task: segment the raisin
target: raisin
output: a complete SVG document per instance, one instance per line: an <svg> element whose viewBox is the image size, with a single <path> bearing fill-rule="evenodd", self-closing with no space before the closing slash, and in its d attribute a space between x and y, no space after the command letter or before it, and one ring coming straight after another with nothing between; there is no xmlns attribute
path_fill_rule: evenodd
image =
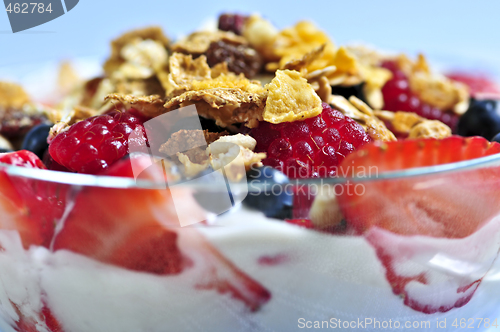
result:
<svg viewBox="0 0 500 332"><path fill-rule="evenodd" d="M211 43L205 54L207 58L207 62L210 67L222 62L226 62L229 70L237 74L243 73L248 78L252 77L259 73L262 67L262 61L261 57L257 51L249 46L241 45L235 45L220 40Z"/></svg>
<svg viewBox="0 0 500 332"><path fill-rule="evenodd" d="M223 14L219 16L218 28L221 30L226 31L230 31L238 35L242 35L243 26L247 18L248 17L236 14Z"/></svg>

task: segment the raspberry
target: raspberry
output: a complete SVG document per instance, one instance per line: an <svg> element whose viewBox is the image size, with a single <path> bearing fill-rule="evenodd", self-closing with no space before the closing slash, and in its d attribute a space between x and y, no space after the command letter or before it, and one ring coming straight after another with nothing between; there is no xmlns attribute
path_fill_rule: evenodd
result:
<svg viewBox="0 0 500 332"><path fill-rule="evenodd" d="M263 162L264 164L281 170L290 178L303 178L336 176L337 167L344 158L353 151L371 140L362 127L357 123L337 110L333 109L327 104L323 102L323 113L317 116L303 121L288 122L277 124L273 124L266 122L260 122L258 127L251 130L249 134L257 140L256 152L267 152L267 157Z"/></svg>
<svg viewBox="0 0 500 332"><path fill-rule="evenodd" d="M138 144L148 144L143 123L146 119L140 115L133 109L126 112L114 111L103 115L92 117L77 123L70 127L68 131L61 133L54 138L49 147L49 152L51 156L56 162L72 171L80 173L96 174L105 170L115 162L125 156L128 152L128 141L129 135L133 132L139 135L139 140Z"/></svg>
<svg viewBox="0 0 500 332"><path fill-rule="evenodd" d="M438 120L449 126L453 132L456 132L459 116L449 112L444 112L420 100L418 96L411 92L407 76L399 69L397 64L393 61L387 61L382 64L382 67L390 70L394 77L386 83L382 90L385 105L383 109L391 111L398 111L413 112L425 118L432 120Z"/></svg>

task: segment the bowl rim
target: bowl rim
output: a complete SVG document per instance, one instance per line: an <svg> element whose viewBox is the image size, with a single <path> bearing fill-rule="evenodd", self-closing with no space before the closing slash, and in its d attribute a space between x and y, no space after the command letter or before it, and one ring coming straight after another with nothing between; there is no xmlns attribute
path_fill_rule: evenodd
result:
<svg viewBox="0 0 500 332"><path fill-rule="evenodd" d="M14 177L82 187L92 187L122 189L163 189L174 186L198 190L213 191L219 189L226 190L226 186L219 188L212 183L206 183L185 181L177 183L166 184L165 180L161 182L150 180L104 175L94 175L73 173L31 168L0 163L0 172L4 172L8 175ZM377 173L376 176L356 177L342 177L293 179L285 185L329 185L344 184L348 182L361 183L388 180L401 180L418 177L428 177L441 174L448 174L491 167L500 167L500 153L493 155L462 161L431 166L418 167L401 170ZM269 179L264 181L253 182L251 186L245 181L231 184L231 190L242 186L246 188L252 187L252 190L261 190L272 185L282 186L286 184Z"/></svg>

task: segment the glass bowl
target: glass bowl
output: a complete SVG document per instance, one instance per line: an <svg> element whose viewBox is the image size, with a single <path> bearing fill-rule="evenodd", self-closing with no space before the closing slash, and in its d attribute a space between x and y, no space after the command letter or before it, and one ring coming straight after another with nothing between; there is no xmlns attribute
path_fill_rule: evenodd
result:
<svg viewBox="0 0 500 332"><path fill-rule="evenodd" d="M500 200L495 193L500 186L500 154L463 162L377 174L366 178L308 179L284 184L269 180L264 183L239 183L230 187L206 185L201 181L165 187L165 178L153 168L148 168L141 178L82 175L0 165L0 328L1 332L22 331L108 332L119 331L298 331L310 328L341 328L349 330L428 330L451 331L469 327L479 330L494 328L500 315L500 266L496 259L500 248ZM406 236L374 227L361 230L341 222L327 228L329 219L334 218L335 206L370 217L410 210L424 222L430 213L442 213L443 220L457 219L455 229L447 228L452 238L428 236ZM312 215L326 224L313 230L306 221L273 219L235 199L230 210L218 215L201 206L200 194L218 198L231 191L233 196L257 196L263 206L285 190L294 195L293 213L302 219ZM399 193L397 198L369 210L366 199L389 191ZM337 191L350 185L359 189L353 201ZM426 208L411 205L416 196L429 198ZM181 209L187 221L188 226L181 226ZM327 194L332 187L338 194Z"/></svg>

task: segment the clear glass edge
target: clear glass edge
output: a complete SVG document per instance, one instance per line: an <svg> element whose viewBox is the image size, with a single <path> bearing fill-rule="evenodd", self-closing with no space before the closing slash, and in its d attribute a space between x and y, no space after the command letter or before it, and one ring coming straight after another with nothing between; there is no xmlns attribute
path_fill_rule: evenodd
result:
<svg viewBox="0 0 500 332"><path fill-rule="evenodd" d="M76 186L109 188L122 189L165 189L166 185L155 181L122 177L80 174L29 168L0 163L0 167L9 175L29 179ZM459 162L394 171L385 172L369 177L347 177L299 179L295 180L291 180L291 184L298 185L313 184L328 185L342 184L348 181L355 182L364 182L386 180L394 180L420 176L429 176L444 173L449 173L493 166L500 166L500 154L497 154L488 156ZM196 184L185 181L177 184L175 183L169 184L169 186L181 186L187 188L199 190L213 191L217 189L212 183L205 185L196 180ZM252 190L258 190L274 184L271 180L265 184L261 183L256 183L252 184ZM239 186L243 186L247 187L247 183L235 183L230 186L235 189ZM225 185L221 190L226 189Z"/></svg>

